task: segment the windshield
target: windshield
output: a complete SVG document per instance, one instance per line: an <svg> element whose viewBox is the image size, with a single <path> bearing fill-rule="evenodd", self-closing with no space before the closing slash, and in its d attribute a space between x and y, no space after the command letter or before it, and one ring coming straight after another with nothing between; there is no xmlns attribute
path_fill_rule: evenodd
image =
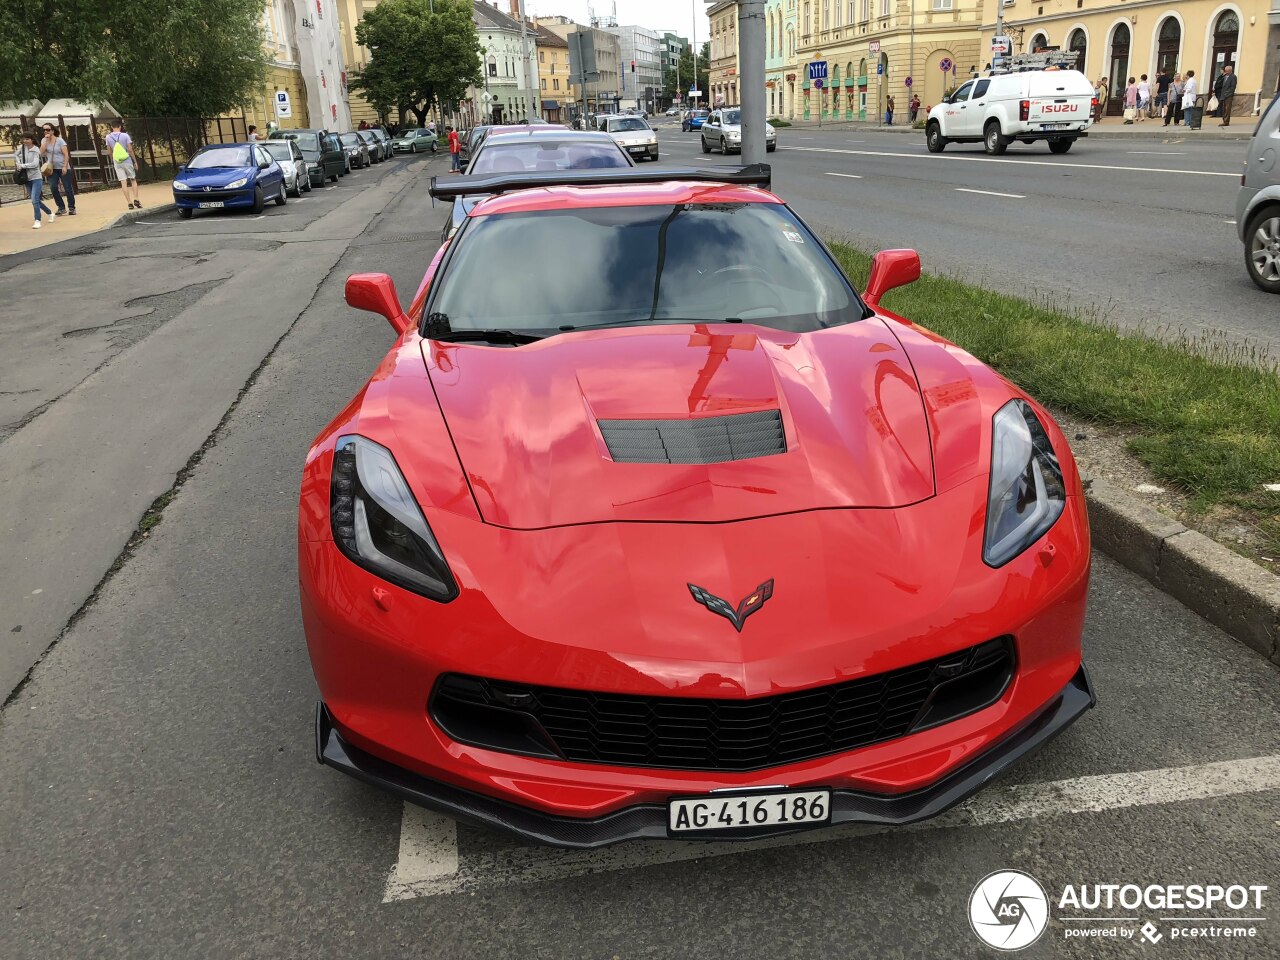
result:
<svg viewBox="0 0 1280 960"><path fill-rule="evenodd" d="M354 133L347 133L340 136L340 141L347 146L360 146L360 138Z"/></svg>
<svg viewBox="0 0 1280 960"><path fill-rule="evenodd" d="M268 141L259 143L259 148L268 153L277 160L289 160L293 158L290 145L287 141Z"/></svg>
<svg viewBox="0 0 1280 960"><path fill-rule="evenodd" d="M693 117L700 117L704 118L708 115L709 111L701 109L697 109L692 111L690 115Z"/></svg>
<svg viewBox="0 0 1280 960"><path fill-rule="evenodd" d="M609 132L642 131L650 129L645 121L638 117L628 117L609 121L608 126Z"/></svg>
<svg viewBox="0 0 1280 960"><path fill-rule="evenodd" d="M722 123L734 125L741 123L741 114L740 110L727 110L722 112Z"/></svg>
<svg viewBox="0 0 1280 960"><path fill-rule="evenodd" d="M417 130L410 131L404 135L407 138L417 138L430 136L425 129L415 129Z"/></svg>
<svg viewBox="0 0 1280 960"><path fill-rule="evenodd" d="M707 321L738 320L786 330L808 331L863 318L863 309L849 285L813 237L784 205L759 203L608 207L501 214L477 217L468 224L438 283L429 312L445 315L452 330L483 329L536 330L552 334L567 325L577 328L680 320ZM572 269L565 269L565 250L573 251Z"/></svg>
<svg viewBox="0 0 1280 960"><path fill-rule="evenodd" d="M191 158L187 166L191 169L201 169L225 167L246 167L252 165L250 158L250 149L247 145L233 147L217 147L201 151Z"/></svg>
<svg viewBox="0 0 1280 960"><path fill-rule="evenodd" d="M612 141L602 142L582 141L578 142L534 141L523 140L515 143L486 143L476 156L467 172L473 174L580 169L618 168L631 166L629 161Z"/></svg>
<svg viewBox="0 0 1280 960"><path fill-rule="evenodd" d="M313 133L299 134L295 139L301 150L307 151L318 152L319 148L318 135Z"/></svg>

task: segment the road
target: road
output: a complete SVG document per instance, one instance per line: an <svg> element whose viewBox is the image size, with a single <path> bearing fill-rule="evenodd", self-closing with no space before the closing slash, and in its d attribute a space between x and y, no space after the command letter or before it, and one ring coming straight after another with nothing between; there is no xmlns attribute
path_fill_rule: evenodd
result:
<svg viewBox="0 0 1280 960"><path fill-rule="evenodd" d="M1276 669L1106 558L1096 556L1085 648L1100 704L1060 738L954 815L907 831L822 831L774 842L704 847L672 843L629 844L588 856L545 850L430 816L314 763L311 720L316 695L298 617L294 541L299 466L312 437L362 384L394 338L383 320L345 307L342 284L354 271L389 271L406 298L424 271L446 211L428 200L422 177L446 166L443 159L383 165L261 219L160 217L22 262L0 261L0 293L25 309L5 316L5 384L24 384L0 447L0 484L9 577L49 583L66 566L57 601L74 620L0 711L0 904L6 958L106 957L990 957L969 929L966 904L976 881L997 868L1025 869L1050 890L1085 882L1265 884L1280 890L1280 730ZM1178 956L1255 957L1280 954L1280 915L1268 900L1254 938L1173 945ZM1148 949L1126 940L1072 940L1057 909L1047 934L1025 956L1123 957ZM0 604L8 643L52 619L33 587ZM121 557L129 532L158 496L161 520ZM156 312L133 320L134 341L111 341L124 316L157 304ZM96 351L52 353L96 337ZM1171 925L1145 908L1141 913L1171 938ZM803 152L777 154L782 172ZM65 337L91 324L103 332Z"/></svg>
<svg viewBox="0 0 1280 960"><path fill-rule="evenodd" d="M1280 305L1248 280L1234 222L1234 204L1247 142L1095 138L1079 141L1069 155L1053 157L1043 145L1012 145L1004 157L986 157L981 144L950 145L942 155L929 154L920 135L841 129L785 128L779 131L779 150L773 154L776 190L817 230L827 237L845 238L867 250L908 246L920 251L925 271L948 274L1033 300L1044 300L1128 327L1141 327L1169 336L1254 348L1256 359L1280 363ZM704 159L697 133L682 134L677 125L659 125L665 158L677 163L725 162L718 152Z"/></svg>

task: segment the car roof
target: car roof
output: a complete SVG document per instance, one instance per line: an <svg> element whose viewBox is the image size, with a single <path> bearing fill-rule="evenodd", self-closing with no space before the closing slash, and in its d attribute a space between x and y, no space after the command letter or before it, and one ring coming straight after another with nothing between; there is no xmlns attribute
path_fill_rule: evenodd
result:
<svg viewBox="0 0 1280 960"><path fill-rule="evenodd" d="M234 142L212 143L201 146L196 152L201 152L214 149L238 147L250 147L263 141L245 141L243 142Z"/></svg>
<svg viewBox="0 0 1280 960"><path fill-rule="evenodd" d="M560 142L595 142L616 145L616 141L605 133L600 131L573 131L563 127L540 126L516 131L496 130L486 138L485 145L516 142L541 142L545 141Z"/></svg>
<svg viewBox="0 0 1280 960"><path fill-rule="evenodd" d="M656 183L577 187L571 186L555 186L531 188L488 197L471 209L467 216L476 217L497 214L551 210L638 206L661 206L685 204L748 203L783 204L781 200L772 193L757 187L741 185L680 181L676 180Z"/></svg>

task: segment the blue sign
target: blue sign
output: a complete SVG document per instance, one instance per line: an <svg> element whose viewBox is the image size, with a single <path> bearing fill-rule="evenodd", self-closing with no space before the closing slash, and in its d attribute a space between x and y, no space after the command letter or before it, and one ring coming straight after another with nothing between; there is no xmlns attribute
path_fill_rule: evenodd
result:
<svg viewBox="0 0 1280 960"><path fill-rule="evenodd" d="M808 63L808 79L812 81L817 80L826 80L828 76L828 65L826 61L818 61Z"/></svg>
<svg viewBox="0 0 1280 960"><path fill-rule="evenodd" d="M877 64L877 75L884 75L884 64L885 63L881 62Z"/></svg>

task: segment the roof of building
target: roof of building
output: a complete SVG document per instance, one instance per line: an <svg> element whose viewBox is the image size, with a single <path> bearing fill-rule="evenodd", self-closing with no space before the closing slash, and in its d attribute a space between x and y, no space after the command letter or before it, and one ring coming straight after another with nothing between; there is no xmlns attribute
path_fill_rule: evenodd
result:
<svg viewBox="0 0 1280 960"><path fill-rule="evenodd" d="M518 32L520 28L519 21L514 19L491 4L482 0L473 0L473 19L479 29L514 31Z"/></svg>
<svg viewBox="0 0 1280 960"><path fill-rule="evenodd" d="M537 45L550 46L568 48L568 41L541 23L531 25L534 29L534 38Z"/></svg>

